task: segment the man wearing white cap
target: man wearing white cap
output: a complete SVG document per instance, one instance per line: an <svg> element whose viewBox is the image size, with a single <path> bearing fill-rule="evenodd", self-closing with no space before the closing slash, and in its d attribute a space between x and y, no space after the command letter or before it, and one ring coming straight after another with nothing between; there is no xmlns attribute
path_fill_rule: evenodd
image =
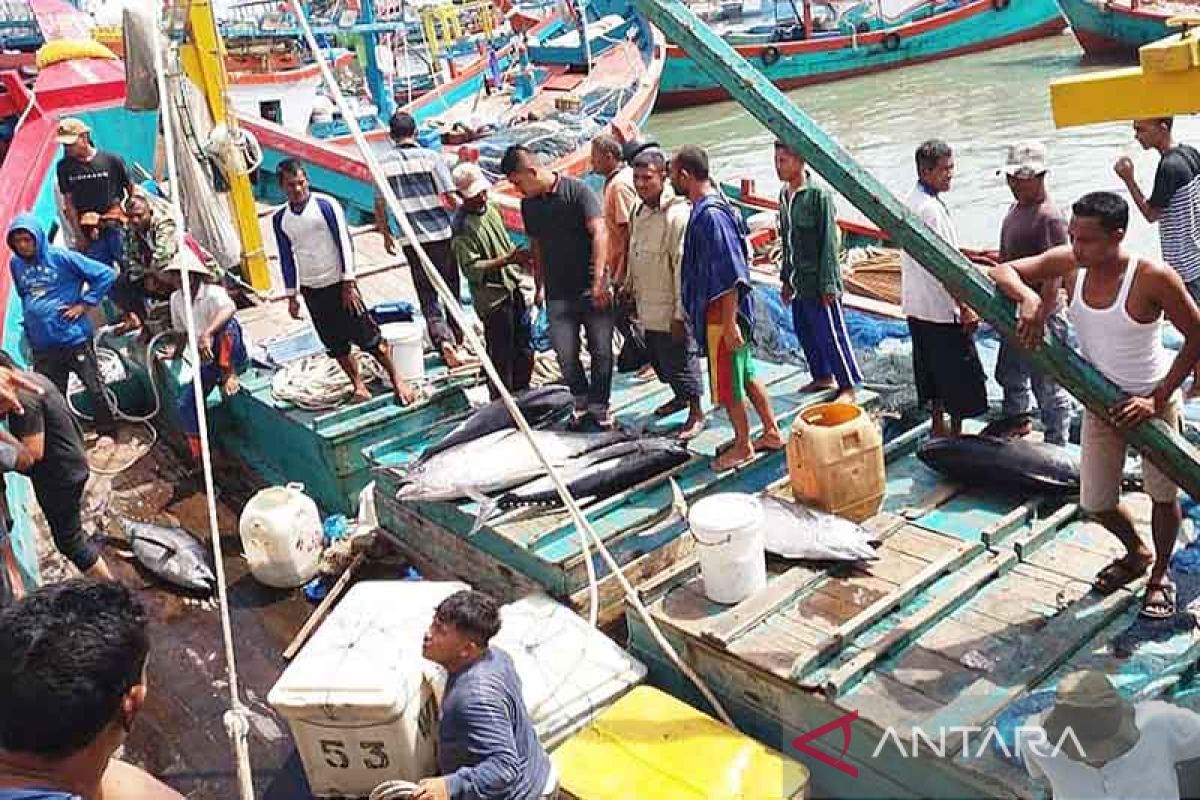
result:
<svg viewBox="0 0 1200 800"><path fill-rule="evenodd" d="M206 397L218 383L225 397L240 391L238 371L248 360L241 327L235 316L236 306L223 286L210 281L211 276L202 253L195 250L196 246L189 238L182 245L178 256L164 271L177 274L181 285L171 296L169 304L172 328L186 340L188 326L184 291L190 294L197 347L202 363L195 369L195 377L201 381L202 396ZM198 462L201 455L198 412L194 398L194 391L190 383L180 391L177 411L191 454Z"/></svg>
<svg viewBox="0 0 1200 800"><path fill-rule="evenodd" d="M1178 800L1181 794L1175 765L1200 757L1200 714L1167 702L1150 700L1132 704L1119 693L1105 673L1090 670L1067 675L1057 686L1055 706L1046 714L1041 724L1044 739L1029 731L1017 743L1028 771L1035 778L1045 777L1056 800L1133 800L1138 797L1158 800Z"/></svg>
<svg viewBox="0 0 1200 800"><path fill-rule="evenodd" d="M56 141L64 147L64 156L57 165L56 172L58 186L66 204L65 216L72 228L76 228L81 214L92 212L100 215L122 212L121 205L125 198L133 195L134 188L124 161L116 154L98 150L92 141L90 127L79 118L63 118L56 129ZM87 242L82 242L79 247L86 246Z"/></svg>
<svg viewBox="0 0 1200 800"><path fill-rule="evenodd" d="M511 391L519 391L529 386L533 363L528 312L520 287L519 266L528 263L528 252L516 249L508 234L497 206L489 201L487 194L491 184L477 165L467 162L457 166L453 173L454 184L463 202L453 221L451 252L459 268L466 277L476 312L483 323L488 357L493 362L505 386Z"/></svg>
<svg viewBox="0 0 1200 800"><path fill-rule="evenodd" d="M1010 146L1003 171L1015 201L1002 222L998 262L1002 263L1039 255L1050 249L1067 243L1067 223L1048 196L1045 183L1047 156L1045 147L1038 141L1025 141ZM1070 407L1069 396L1052 378L1035 368L1016 343L1005 339L1001 344L994 377L1003 389L1002 413L1008 418L1025 417L1017 432L1023 435L1031 431L1032 423L1027 416L1031 407L1030 389L1036 399L1043 424L1045 440L1051 444L1064 445L1067 441ZM1046 324L1054 334L1065 339L1067 332L1061 299L1062 279L1053 279L1033 288L1042 295Z"/></svg>

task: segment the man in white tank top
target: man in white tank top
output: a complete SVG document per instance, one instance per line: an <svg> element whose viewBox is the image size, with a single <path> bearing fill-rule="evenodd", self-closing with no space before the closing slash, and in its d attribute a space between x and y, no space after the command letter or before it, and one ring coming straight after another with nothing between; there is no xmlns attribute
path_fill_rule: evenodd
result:
<svg viewBox="0 0 1200 800"><path fill-rule="evenodd" d="M1069 233L1072 244L992 268L990 273L1001 292L1018 303L1018 337L1030 349L1041 344L1047 308L1029 285L1062 277L1070 298L1068 312L1084 357L1129 396L1103 416L1086 411L1081 439L1081 508L1120 540L1128 552L1098 573L1093 586L1107 594L1150 571L1141 614L1156 620L1175 616L1175 588L1167 571L1181 520L1175 484L1153 464L1143 460L1144 489L1154 502L1152 521L1154 552L1150 552L1137 534L1128 510L1120 504L1120 489L1126 446L1122 433L1157 415L1171 426L1178 426L1180 403L1177 390L1200 359L1200 312L1177 272L1161 263L1132 254L1121 247L1129 217L1128 204L1119 196L1105 191L1085 195L1073 205ZM1161 343L1163 316L1184 335L1184 345L1173 360Z"/></svg>

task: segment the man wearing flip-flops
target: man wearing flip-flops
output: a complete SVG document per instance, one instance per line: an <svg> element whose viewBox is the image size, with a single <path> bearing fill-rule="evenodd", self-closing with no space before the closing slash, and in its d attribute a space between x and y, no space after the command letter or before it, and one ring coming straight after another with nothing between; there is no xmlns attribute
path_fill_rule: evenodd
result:
<svg viewBox="0 0 1200 800"><path fill-rule="evenodd" d="M1130 252L1122 246L1129 218L1129 204L1111 192L1092 192L1075 202L1069 228L1071 244L991 268L990 274L1000 291L1018 303L1018 337L1026 348L1035 348L1042 340L1046 315L1041 296L1030 285L1062 278L1069 298L1067 313L1075 329L1082 356L1126 394L1126 398L1102 415L1087 410L1081 434L1081 508L1120 540L1128 552L1104 568L1094 580L1096 590L1108 594L1149 572L1141 614L1150 619L1171 619L1176 613L1176 592L1168 570L1181 521L1177 485L1151 462L1143 461L1144 490L1153 500L1153 553L1140 538L1127 509L1120 504L1120 489L1127 445L1123 433L1154 417L1177 429L1180 418L1179 388L1200 359L1200 311L1177 272L1162 263ZM1160 339L1165 318L1185 336L1181 350L1172 358Z"/></svg>

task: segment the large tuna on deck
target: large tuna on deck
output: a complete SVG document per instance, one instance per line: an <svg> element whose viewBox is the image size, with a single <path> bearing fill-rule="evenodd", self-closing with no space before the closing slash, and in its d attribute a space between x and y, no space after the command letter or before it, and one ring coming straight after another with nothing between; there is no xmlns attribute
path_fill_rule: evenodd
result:
<svg viewBox="0 0 1200 800"><path fill-rule="evenodd" d="M421 461L426 460L439 453L459 445L476 440L497 431L515 428L515 423L501 400L497 399L475 411L438 442L427 448L421 455ZM565 415L574 406L570 388L561 384L525 390L514 395L514 399L518 407L531 426L536 427L553 421Z"/></svg>
<svg viewBox="0 0 1200 800"><path fill-rule="evenodd" d="M1078 493L1080 484L1080 465L1076 454L1062 447L1026 439L964 434L964 437L931 439L919 449L918 456L926 465L953 480L968 486L1009 489L1024 492L1056 495Z"/></svg>

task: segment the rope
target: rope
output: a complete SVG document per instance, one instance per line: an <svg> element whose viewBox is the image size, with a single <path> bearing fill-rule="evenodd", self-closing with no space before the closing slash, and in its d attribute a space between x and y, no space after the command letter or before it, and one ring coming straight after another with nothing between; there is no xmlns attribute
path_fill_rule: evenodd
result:
<svg viewBox="0 0 1200 800"><path fill-rule="evenodd" d="M308 357L291 363L276 372L272 380L272 396L277 401L289 403L307 411L322 411L340 406L353 397L353 384L335 360L325 355ZM357 350L353 356L365 382L390 382L373 357Z"/></svg>
<svg viewBox="0 0 1200 800"><path fill-rule="evenodd" d="M459 324L466 339L481 359L481 365L515 423L543 465L576 526L589 580L589 624L596 628L599 602L597 577L588 541L590 537L633 608L644 621L656 642L670 660L697 688L726 725L736 728L723 706L699 675L683 661L662 633L614 558L581 510L552 462L540 448L529 424L504 385L475 329L420 243L391 186L384 177L374 151L368 144L356 118L349 114L348 103L337 84L319 47L299 0L289 0L314 59L349 125L349 129L375 183L418 258L419 264L447 310Z"/></svg>
<svg viewBox="0 0 1200 800"><path fill-rule="evenodd" d="M227 671L230 708L224 716L225 726L234 750L240 796L241 800L254 800L253 775L248 746L249 727L246 710L241 701L222 547L222 537L219 530L215 500L213 469L208 433L207 412L201 381L197 379L192 381L201 441L201 457L209 526L209 536L213 551L218 603ZM162 125L170 190L168 198L172 215L176 221L176 237L182 230L183 215L178 196L179 176L176 159L172 121L168 117ZM183 291L187 337L187 351L192 364L200 364L193 301L190 291ZM155 26L155 69L161 99L169 98L163 51L166 45L160 24Z"/></svg>

